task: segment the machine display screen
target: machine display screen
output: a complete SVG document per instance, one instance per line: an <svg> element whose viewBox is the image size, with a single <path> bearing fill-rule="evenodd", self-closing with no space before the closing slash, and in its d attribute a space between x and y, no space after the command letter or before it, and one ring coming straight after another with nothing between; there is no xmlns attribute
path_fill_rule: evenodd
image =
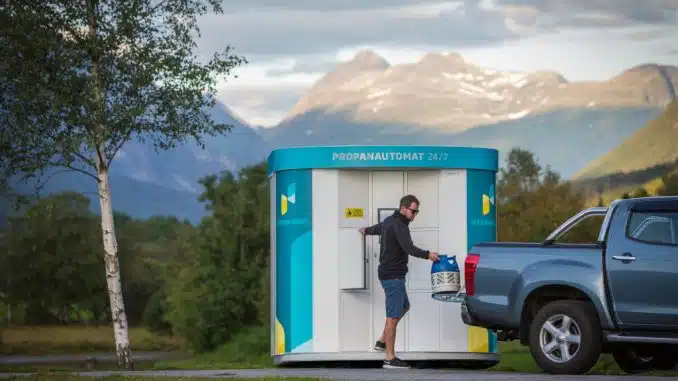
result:
<svg viewBox="0 0 678 381"><path fill-rule="evenodd" d="M378 211L379 222L383 222L385 218L393 214L397 209L398 208L379 208Z"/></svg>

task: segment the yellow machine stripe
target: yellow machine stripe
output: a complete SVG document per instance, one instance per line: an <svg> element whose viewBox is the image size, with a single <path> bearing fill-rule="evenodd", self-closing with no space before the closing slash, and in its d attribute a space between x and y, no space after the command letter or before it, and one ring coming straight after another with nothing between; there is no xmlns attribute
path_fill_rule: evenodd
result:
<svg viewBox="0 0 678 381"><path fill-rule="evenodd" d="M281 215L285 215L287 213L288 207L288 199L285 195L281 195Z"/></svg>
<svg viewBox="0 0 678 381"><path fill-rule="evenodd" d="M274 339L275 347L275 355L285 354L285 332L283 327L276 317L275 322L275 335Z"/></svg>
<svg viewBox="0 0 678 381"><path fill-rule="evenodd" d="M468 332L468 352L476 352L485 353L489 352L489 342L488 333L487 329L471 326L467 326Z"/></svg>

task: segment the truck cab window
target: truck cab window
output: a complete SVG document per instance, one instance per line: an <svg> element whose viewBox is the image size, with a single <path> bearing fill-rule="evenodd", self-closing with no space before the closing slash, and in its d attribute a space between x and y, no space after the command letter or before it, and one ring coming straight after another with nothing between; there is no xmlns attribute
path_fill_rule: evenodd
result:
<svg viewBox="0 0 678 381"><path fill-rule="evenodd" d="M632 212L627 228L627 236L632 239L648 243L670 245L674 245L678 244L678 212Z"/></svg>

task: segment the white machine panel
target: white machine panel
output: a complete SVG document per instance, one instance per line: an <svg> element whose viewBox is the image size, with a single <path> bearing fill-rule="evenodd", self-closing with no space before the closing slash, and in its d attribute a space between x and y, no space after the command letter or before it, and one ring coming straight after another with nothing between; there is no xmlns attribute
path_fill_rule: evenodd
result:
<svg viewBox="0 0 678 381"><path fill-rule="evenodd" d="M409 313L410 322L407 333L408 339L408 351L438 351L438 337L440 334L440 330L432 329L432 327L438 327L440 323L439 318L438 307L439 303L432 300L430 292L408 292L411 305Z"/></svg>
<svg viewBox="0 0 678 381"><path fill-rule="evenodd" d="M338 285L340 275L339 271L328 271L338 268L339 235L336 224L329 224L315 223L313 229L313 326L313 350L317 352L332 352L339 349L339 338L337 334L339 330L340 304ZM335 204L338 197L338 172L333 170L313 169L313 221L338 221L338 211Z"/></svg>
<svg viewBox="0 0 678 381"><path fill-rule="evenodd" d="M339 198L338 202L339 212L339 226L343 228L354 228L354 230L370 224L369 217L369 183L370 175L369 171L347 170L339 170L339 188L338 192ZM323 195L319 195L320 199L332 204L332 201L323 197Z"/></svg>
<svg viewBox="0 0 678 381"><path fill-rule="evenodd" d="M420 200L420 212L415 219L410 225L410 229L429 228L438 228L439 210L439 180L440 170L423 170L419 171L407 171L407 184L406 193L415 195Z"/></svg>
<svg viewBox="0 0 678 381"><path fill-rule="evenodd" d="M457 256L457 261L463 275L463 265L466 255L467 235L466 206L466 192L467 186L465 170L442 170L440 177L439 207L441 211L439 223L439 252ZM460 303L438 303L440 321L436 330L439 334L440 351L463 352L468 351L468 328L463 322L459 321ZM461 280L462 289L464 286L464 278L462 275Z"/></svg>
<svg viewBox="0 0 678 381"><path fill-rule="evenodd" d="M341 311L340 332L333 333L339 336L341 352L370 352L374 343L370 338L371 324L371 316L370 312L371 306L371 302L369 296L361 293L341 292Z"/></svg>
<svg viewBox="0 0 678 381"><path fill-rule="evenodd" d="M339 288L343 290L362 290L367 288L367 271L365 237L355 228L347 229L340 229L339 238Z"/></svg>
<svg viewBox="0 0 678 381"><path fill-rule="evenodd" d="M451 255L456 255L458 264L462 274L467 249L466 192L467 186L465 170L445 170L441 172L439 201L440 209L445 212L440 215L439 229L441 233L439 236L439 251ZM464 278L462 275L461 280L461 286L464 287Z"/></svg>
<svg viewBox="0 0 678 381"><path fill-rule="evenodd" d="M419 290L427 292L430 297L431 285L430 274L432 263L428 260L410 256L408 265L409 269L408 274L408 290ZM423 230L411 231L411 235L414 245L425 250L438 251L439 234L437 229L433 230Z"/></svg>

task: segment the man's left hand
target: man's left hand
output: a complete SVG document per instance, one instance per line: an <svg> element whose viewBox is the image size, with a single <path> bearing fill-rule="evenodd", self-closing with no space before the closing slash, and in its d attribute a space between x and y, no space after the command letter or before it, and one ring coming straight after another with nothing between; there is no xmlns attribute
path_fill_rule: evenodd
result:
<svg viewBox="0 0 678 381"><path fill-rule="evenodd" d="M430 250L428 257L430 260L434 262L438 262L439 261L439 257L437 252L431 251Z"/></svg>

